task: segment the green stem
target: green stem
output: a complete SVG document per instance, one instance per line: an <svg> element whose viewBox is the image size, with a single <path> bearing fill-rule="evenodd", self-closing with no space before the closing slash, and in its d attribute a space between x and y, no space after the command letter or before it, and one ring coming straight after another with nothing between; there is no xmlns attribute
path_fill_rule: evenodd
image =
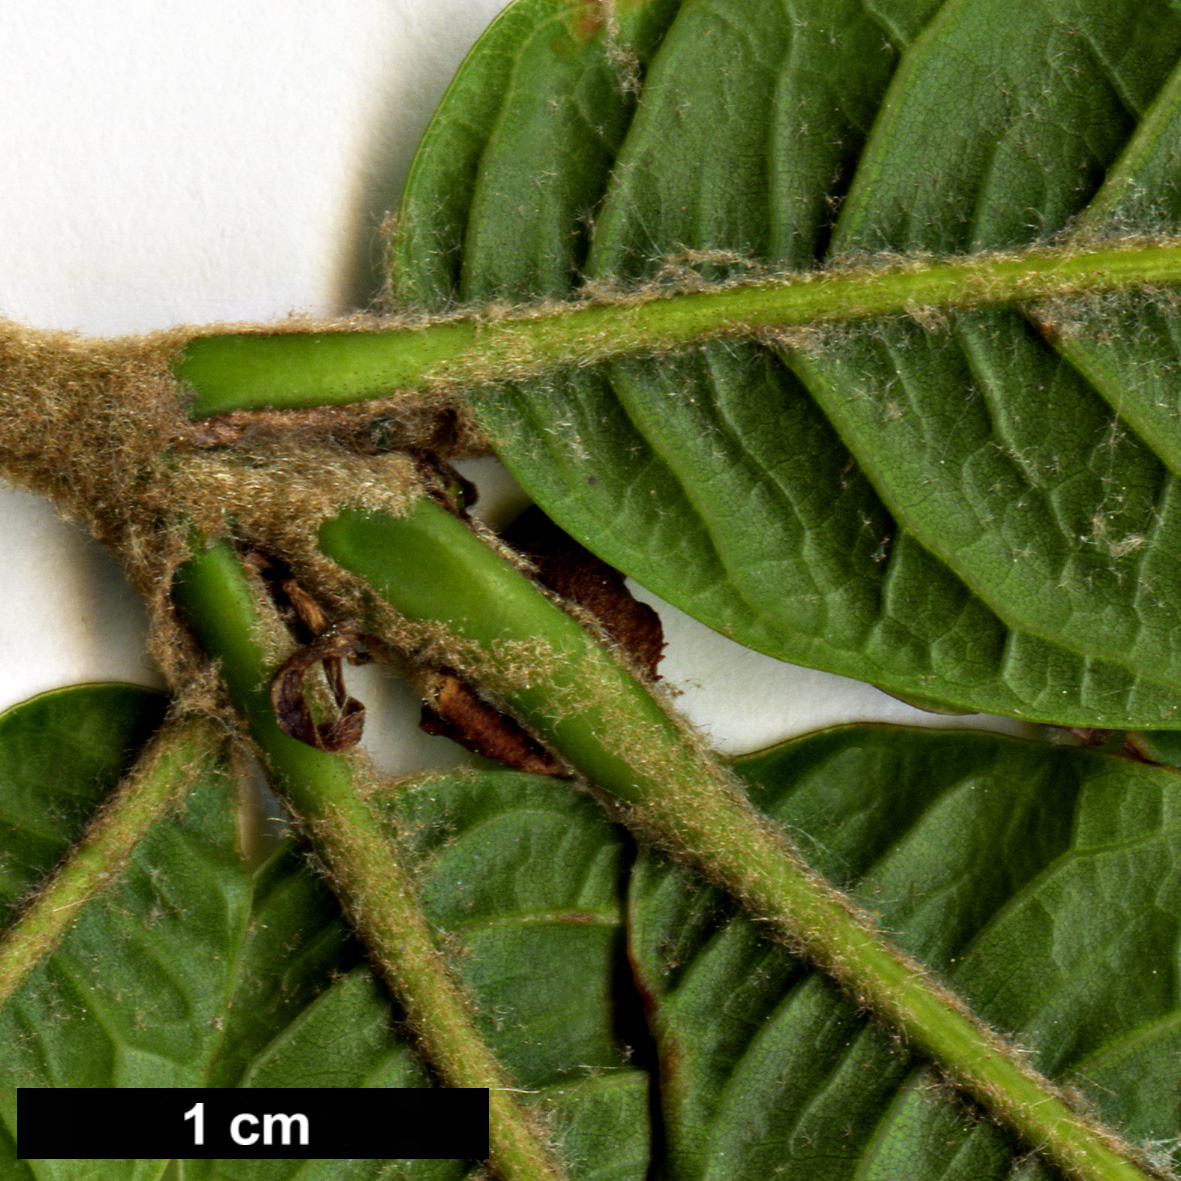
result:
<svg viewBox="0 0 1181 1181"><path fill-rule="evenodd" d="M90 899L118 879L138 843L164 812L181 800L192 781L212 768L222 752L222 743L208 720L192 719L166 725L147 747L131 774L124 780L96 816L86 834L0 942L0 1006L6 1003L41 959L56 947Z"/></svg>
<svg viewBox="0 0 1181 1181"><path fill-rule="evenodd" d="M1181 246L1142 245L1084 252L1034 250L1022 254L973 256L960 261L799 275L676 295L644 294L600 304L548 306L496 319L450 319L413 328L307 333L258 333L199 337L190 342L174 370L178 379L193 388L193 418L241 410L310 408L381 397L400 391L426 392L462 384L509 379L560 366L584 364L616 355L680 347L723 334L749 335L918 310L1009 305L1116 289L1181 282Z"/></svg>
<svg viewBox="0 0 1181 1181"><path fill-rule="evenodd" d="M432 502L423 501L401 520L348 509L321 526L320 545L340 566L364 579L412 624L445 626L457 654L469 645L472 666L508 706L578 767L640 833L693 864L735 895L786 942L842 982L858 1000L899 1028L969 1094L1055 1163L1078 1177L1101 1181L1143 1181L1144 1175L1129 1159L1130 1151L1067 1106L1058 1091L966 1012L957 999L878 934L873 920L813 873L779 832L760 816L712 758L688 738L645 689L569 616L538 591L528 579Z"/></svg>
<svg viewBox="0 0 1181 1181"><path fill-rule="evenodd" d="M448 970L409 879L398 864L384 828L359 793L353 768L348 759L310 747L283 734L275 720L267 688L275 667L261 639L269 628L234 552L224 543L195 556L179 572L173 595L207 654L220 662L223 680L237 709L243 715L282 795L303 823L370 952L402 1004L430 1063L450 1086L489 1089L491 1166L504 1181L561 1181L562 1173L551 1161L543 1136L513 1097L511 1082L488 1050L461 991Z"/></svg>

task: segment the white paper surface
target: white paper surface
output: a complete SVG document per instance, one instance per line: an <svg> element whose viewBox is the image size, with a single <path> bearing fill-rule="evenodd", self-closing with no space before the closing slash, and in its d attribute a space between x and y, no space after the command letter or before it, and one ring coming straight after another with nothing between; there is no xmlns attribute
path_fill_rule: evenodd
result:
<svg viewBox="0 0 1181 1181"><path fill-rule="evenodd" d="M6 176L0 188L0 314L36 326L112 336L210 320L270 320L292 312L333 313L364 303L372 287L378 251L375 228L397 196L417 138L464 53L500 7L498 0L205 0L195 2L9 0L0 10L0 153ZM0 489L0 520L7 558L0 566L0 708L62 684L106 679L160 683L144 652L144 615L112 558L42 502L21 491ZM866 686L772 661L735 647L668 608L666 678L683 688L682 707L726 750L747 750L819 725L873 719L964 724L921 714ZM351 682L376 715L399 719L378 747L390 770L451 758L447 741L417 735L410 694L368 670Z"/></svg>

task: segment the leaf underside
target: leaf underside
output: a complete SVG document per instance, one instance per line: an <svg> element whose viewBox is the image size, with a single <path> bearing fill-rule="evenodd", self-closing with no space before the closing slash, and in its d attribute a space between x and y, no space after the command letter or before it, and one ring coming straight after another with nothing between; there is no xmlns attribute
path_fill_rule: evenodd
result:
<svg viewBox="0 0 1181 1181"><path fill-rule="evenodd" d="M198 782L181 812L150 830L118 884L85 907L64 943L41 964L0 1014L0 1172L16 1181L147 1181L158 1177L166 1161L16 1161L16 1088L23 1086L128 1087L424 1085L412 1052L390 1034L389 1000L363 963L331 895L289 847L252 874L239 853L234 792L227 774ZM0 763L4 865L21 865L20 875L4 882L3 901L10 905L65 854L163 710L158 696L126 685L80 687L41 696L0 716ZM184 1180L243 1177L255 1181L376 1181L384 1162L315 1162L188 1161Z"/></svg>
<svg viewBox="0 0 1181 1181"><path fill-rule="evenodd" d="M471 400L500 456L547 513L606 560L720 632L768 654L871 681L903 696L1041 721L1096 727L1181 728L1181 324L1172 290L989 311L956 310L842 325L766 345L726 342L473 390ZM392 289L401 303L431 310L581 295L611 286L691 285L780 270L808 270L887 256L945 256L1176 233L1181 207L1181 11L1163 0L877 0L662 0L625 6L606 24L595 7L559 0L517 0L486 33L454 81L422 143L400 210Z"/></svg>
<svg viewBox="0 0 1181 1181"><path fill-rule="evenodd" d="M879 1026L855 1010L823 976L768 942L719 892L700 886L608 824L595 803L553 780L509 772L465 772L429 779L392 797L430 916L454 947L489 1043L533 1101L547 1106L577 1181L662 1178L734 1181L771 1175L874 1179L1044 1177L991 1122L976 1118ZM992 736L846 726L739 761L759 807L806 837L808 857L832 879L850 887L904 946L947 977L987 1021L1013 1032L1042 1070L1081 1089L1092 1107L1136 1141L1167 1142L1181 1112L1181 999L1176 968L1181 937L1181 783L1176 773L1076 748L1058 748ZM94 903L0 1017L0 1151L7 1175L22 1181L150 1181L167 1162L15 1161L15 1086L429 1086L397 1024L400 1014L360 958L327 891L290 845L252 874L239 857L228 780L219 776L198 786L181 815L151 832L122 883ZM35 876L61 853L159 709L143 691L106 686L51 694L0 718L5 801L58 766L46 812L6 812L0 852ZM449 1181L474 1174L468 1161L186 1161L183 1178L324 1181ZM63 759L60 735L83 735Z"/></svg>
<svg viewBox="0 0 1181 1181"><path fill-rule="evenodd" d="M1181 728L1179 326L1172 292L1142 289L1117 298L852 323L759 345L729 341L472 391L476 411L505 461L550 516L603 557L716 629L754 648L949 706L1083 726ZM595 4L518 0L488 32L452 85L411 172L395 245L393 291L403 303L432 310L575 296L606 287L669 288L896 255L954 255L1175 231L1181 212L1181 14L1174 4L1070 0L663 0L619 5L610 24ZM398 796L396 826L418 862L427 911L455 949L489 1043L530 1099L546 1108L576 1180L740 1181L778 1175L870 1181L1046 1177L1046 1172L816 972L764 940L731 903L633 842L566 786L518 773L439 776ZM849 726L740 761L758 806L796 832L812 864L878 914L889 933L1126 1136L1174 1157L1181 1118L1181 824L1177 773L1095 753L999 738ZM16 1161L16 1086L431 1086L328 891L290 844L253 872L239 854L229 776L214 775L144 841L120 884L83 909L73 930L0 1015L0 1163L17 1181L157 1181L169 1161ZM158 698L110 685L50 694L0 717L0 903L10 909L64 853L161 715ZM472 1161L183 1161L182 1181L447 1181L476 1175Z"/></svg>

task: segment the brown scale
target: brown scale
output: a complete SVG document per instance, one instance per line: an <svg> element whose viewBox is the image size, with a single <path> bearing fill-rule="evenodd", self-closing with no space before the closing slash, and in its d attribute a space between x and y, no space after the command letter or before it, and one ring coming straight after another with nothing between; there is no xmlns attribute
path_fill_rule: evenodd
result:
<svg viewBox="0 0 1181 1181"><path fill-rule="evenodd" d="M364 705L346 693L341 663L346 659L355 666L372 659L379 641L361 632L355 620L332 621L320 605L279 561L254 549L245 551L242 561L262 579L279 615L288 630L302 646L276 671L270 686L271 703L281 730L288 736L324 751L337 752L353 747L360 741L364 723ZM334 702L334 716L326 720L317 720L305 688L305 677L319 665Z"/></svg>
<svg viewBox="0 0 1181 1181"><path fill-rule="evenodd" d="M549 590L594 615L609 637L653 680L659 679L657 668L665 643L659 616L651 607L636 600L627 589L622 575L565 533L535 506L526 511L502 533L502 540L528 559L535 569L534 579ZM452 670L440 669L423 709L420 727L427 733L446 736L476 753L517 769L558 776L569 776L569 771L515 722L487 702Z"/></svg>

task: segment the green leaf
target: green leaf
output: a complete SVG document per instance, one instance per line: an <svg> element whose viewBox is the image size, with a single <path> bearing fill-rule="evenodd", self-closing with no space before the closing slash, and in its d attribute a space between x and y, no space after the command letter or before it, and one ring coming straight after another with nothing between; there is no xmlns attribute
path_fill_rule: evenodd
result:
<svg viewBox="0 0 1181 1181"><path fill-rule="evenodd" d="M1091 1103L1134 1140L1168 1139L1181 1093L1171 1063L1178 1052L1177 998L1171 966L1180 930L1170 913L1176 884L1178 780L1168 772L1074 749L1056 749L983 735L917 734L892 729L855 727L817 735L743 762L761 805L806 837L811 861L870 906L899 943L947 978L980 1016L1015 1035L1047 1074L1082 1088ZM648 893L664 920L646 940L648 978L663 997L684 1059L695 1042L713 1046L710 1069L690 1073L677 1105L710 1113L679 1124L692 1154L702 1123L712 1145L733 1144L733 1111L768 1112L767 1080L777 1079L775 1127L790 1127L768 1152L814 1160L821 1176L841 1176L858 1155L866 1175L959 1175L976 1178L1009 1175L1012 1151L995 1128L940 1116L922 1078L889 1066L897 1047L873 1024L851 1033L851 1010L817 974L779 973L782 988L759 978L753 965L764 965L745 920L703 925L701 900L688 902L665 868L652 874ZM744 957L752 1002L744 1013L736 1004L732 1031L718 1034L716 1013L732 983L718 977L718 965ZM717 1062L735 1062L724 1088L716 1081ZM757 1175L759 1149L749 1144L750 1175ZM807 1142L828 1135L828 1152ZM662 950L668 931L685 932ZM833 1154L846 1165L818 1163Z"/></svg>
<svg viewBox="0 0 1181 1181"><path fill-rule="evenodd" d="M167 703L165 696L119 684L101 684L42 694L0 715L0 839L4 840L0 863L0 922L7 926L16 907L79 838L96 807L130 769L136 755L162 721Z"/></svg>
<svg viewBox="0 0 1181 1181"><path fill-rule="evenodd" d="M956 707L1075 725L1168 728L1180 724L1181 618L1178 614L1178 330L1171 291L1018 308L903 317L786 336L770 347L729 342L474 389L469 398L500 456L548 514L609 561L717 630L765 653L876 682L893 692ZM420 307L714 283L771 269L859 265L884 256L970 254L1049 243L1065 254L1116 236L1174 234L1181 207L1175 129L1181 119L1181 17L1171 3L986 0L900 0L870 7L829 0L719 0L625 7L616 22L596 30L559 0L517 0L469 57L426 135L403 200L392 278L396 296Z"/></svg>
<svg viewBox="0 0 1181 1181"><path fill-rule="evenodd" d="M364 966L331 896L288 847L253 875L238 852L234 795L227 776L200 781L180 814L156 826L140 844L127 871L109 892L85 907L64 943L41 963L0 1015L0 1059L4 1080L0 1150L6 1175L26 1181L118 1181L158 1177L165 1161L15 1161L15 1088L23 1086L366 1086L423 1085L410 1048L392 1031L389 999ZM44 695L0 717L0 765L7 816L2 836L5 865L19 859L21 878L5 891L7 902L23 893L61 857L162 715L163 698L140 689L115 685L72 689ZM302 1162L272 1161L260 1170L255 1162L191 1162L185 1177L289 1177ZM355 1181L379 1175L381 1162L320 1162L299 1176L326 1181Z"/></svg>
<svg viewBox="0 0 1181 1181"><path fill-rule="evenodd" d="M771 943L717 891L698 885L610 825L593 802L559 782L506 771L430 777L391 796L391 813L422 883L424 903L477 999L481 1028L520 1086L553 1112L575 1178L646 1178L653 1150L668 1178L759 1176L771 1168L808 1169L820 1176L1009 1176L1016 1149L992 1123L978 1122L885 1032L814 971ZM1176 772L1105 755L990 736L851 726L798 740L738 763L760 807L804 837L813 864L871 905L898 942L944 976L990 1022L1015 1034L1043 1070L1081 1089L1095 1109L1139 1142L1172 1137L1181 1091L1174 1065L1181 1043L1175 964L1181 932L1181 783ZM218 776L199 785L181 814L148 835L123 881L85 909L73 931L0 1015L0 1062L5 1074L3 1146L12 1176L27 1181L133 1181L158 1177L164 1162L15 1162L13 1085L405 1086L427 1082L396 1028L397 1012L349 940L333 899L289 844L253 875L238 856L229 781ZM135 689L106 687L49 694L0 718L0 767L13 768L43 800L99 798L159 712L158 698ZM461 1162L191 1162L185 1178L343 1181L391 1176L441 1181L470 1173ZM38 784L68 720L81 753ZM5 841L19 847L28 822L11 824Z"/></svg>
<svg viewBox="0 0 1181 1181"><path fill-rule="evenodd" d="M182 812L149 832L120 881L83 910L67 938L33 973L0 1015L0 1156L6 1175L22 1181L139 1181L159 1177L166 1161L16 1161L15 1088L23 1086L403 1087L427 1085L427 1079L400 1027L400 1012L363 960L330 892L290 843L252 873L238 851L233 785L220 774L197 784ZM503 874L479 873L481 908L471 905L473 866L453 849L439 855L427 883L434 919L468 947L489 1039L500 1056L516 1066L518 1080L551 1103L568 1152L584 1162L578 1178L642 1176L647 1159L647 1081L640 1072L623 1070L611 988L621 948L620 843L588 800L544 793L533 808L534 784L468 784L467 824L478 830L465 849L480 862L479 836L494 832ZM59 860L162 716L160 696L127 686L100 686L48 693L0 717L0 768L6 812L0 850L9 866L21 859L6 901L24 894ZM185 1162L184 1178L325 1181L396 1177L443 1181L470 1174L470 1164L457 1161L193 1161ZM429 788L415 797L417 812L434 818L418 839L423 856L455 820L437 805ZM560 966L564 988L521 969L541 956ZM561 836L579 823L592 834L581 861L577 836ZM497 802L511 801L515 814L497 825ZM593 1067L618 1071L602 1082L586 1076ZM551 880L550 870L557 848L565 871ZM521 1017L506 1025L496 1014L508 1006ZM512 893L513 874L533 887Z"/></svg>
<svg viewBox="0 0 1181 1181"><path fill-rule="evenodd" d="M590 1138L576 1158L614 1166L602 1175L645 1177L649 1086L653 1087L661 1176L735 1178L806 1169L818 1176L1009 1177L1017 1150L993 1124L979 1121L820 975L760 937L756 926L715 890L689 884L678 870L650 852L639 853L566 785L511 772L439 776L398 797L398 823L413 832L427 907L462 950L457 962L478 995L484 1029L521 1084L546 1098L575 1095ZM900 942L946 976L988 1020L1017 1034L1039 1066L1084 1091L1090 1103L1137 1141L1169 1140L1181 1094L1175 1069L1181 1026L1173 967L1181 929L1181 779L1172 772L1074 748L1055 748L991 736L852 727L823 733L739 762L768 814L806 833L814 862L869 903Z"/></svg>
<svg viewBox="0 0 1181 1181"><path fill-rule="evenodd" d="M26 1181L124 1180L159 1176L165 1161L15 1161L15 1089L22 1086L252 1086L315 1076L314 1085L403 1085L417 1073L411 1053L390 1030L389 1002L358 959L331 895L287 850L253 876L238 852L234 794L227 777L220 775L199 782L180 814L156 826L139 846L127 871L109 892L84 908L67 938L36 970L0 1015L0 1058L5 1079L0 1146L8 1175ZM125 685L60 690L17 707L0 718L0 768L15 802L3 834L5 857L22 857L21 893L64 854L92 810L127 768L129 753L146 739L163 712L160 696ZM339 1181L377 1177L376 1162L322 1163L303 1176ZM316 1020L334 1030L310 1061L299 1041L301 1030ZM266 1177L291 1177L296 1162L268 1162ZM193 1176L229 1176L202 1162L194 1162ZM333 984L334 974L354 970Z"/></svg>
<svg viewBox="0 0 1181 1181"><path fill-rule="evenodd" d="M537 989L561 998L552 1012L589 1087L632 1086L617 1053L622 1029L635 1065L649 1068L657 1107L660 1175L675 1179L813 1175L820 1177L1009 1177L1020 1155L1001 1130L962 1108L936 1078L820 975L760 937L757 927L714 889L690 884L674 866L645 850L634 859L598 816L560 784L505 772L441 779L412 793L402 822L420 823L429 905L471 953L459 961L492 1012L489 1031L520 1074L542 1088L557 1078L544 1047L529 1047ZM1181 930L1181 782L1176 773L1076 748L1058 748L989 736L850 726L803 739L738 763L758 802L775 818L806 834L814 863L873 907L900 943L946 977L986 1020L1015 1034L1039 1066L1083 1092L1094 1108L1137 1141L1172 1141L1181 1090L1175 1068L1181 1025L1174 967ZM626 938L626 955L573 953L609 936ZM626 924L621 927L614 879L626 893ZM524 972L533 983L523 991L502 984ZM539 924L524 933L516 926L523 913Z"/></svg>

